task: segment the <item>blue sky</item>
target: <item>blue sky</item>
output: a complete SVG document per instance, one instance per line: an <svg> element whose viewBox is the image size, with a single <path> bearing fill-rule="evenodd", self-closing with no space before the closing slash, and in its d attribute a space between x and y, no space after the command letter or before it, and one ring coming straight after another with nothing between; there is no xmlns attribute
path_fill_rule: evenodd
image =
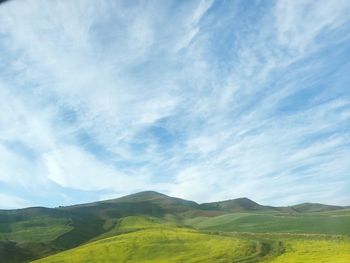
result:
<svg viewBox="0 0 350 263"><path fill-rule="evenodd" d="M0 5L0 208L13 208L38 205L51 207L112 198L144 190L154 190L170 195L202 202L235 198L246 196L262 204L288 205L309 201L350 206L350 0L229 1L78 1L14 0Z"/></svg>

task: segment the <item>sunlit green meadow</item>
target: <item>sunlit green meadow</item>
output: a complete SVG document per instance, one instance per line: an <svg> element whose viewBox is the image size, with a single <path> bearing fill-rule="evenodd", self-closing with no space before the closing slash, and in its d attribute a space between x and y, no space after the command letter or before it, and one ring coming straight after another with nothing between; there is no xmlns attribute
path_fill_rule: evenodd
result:
<svg viewBox="0 0 350 263"><path fill-rule="evenodd" d="M350 239L330 240L316 240L296 239L294 240L288 240L284 242L285 252L273 259L264 262L281 263L350 263Z"/></svg>
<svg viewBox="0 0 350 263"><path fill-rule="evenodd" d="M225 236L204 234L193 230L173 228L154 228L152 229L142 230L105 239L84 245L75 249L69 250L47 258L36 261L37 263L74 262L146 262L152 263L190 262L235 262L245 258L254 253L256 248L254 243L247 240Z"/></svg>
<svg viewBox="0 0 350 263"><path fill-rule="evenodd" d="M269 233L229 232L225 227L228 223L232 224L231 220L235 220L246 217L251 218L250 214L243 213L208 219L187 220L194 225L206 226L204 231L193 229L176 227L174 223L153 217L132 216L124 217L117 221L115 225L105 237L101 236L98 240L33 262L39 263L92 262L127 262L131 263L142 262L148 263L169 262L220 262L224 263L235 262L243 262L247 263L258 262L292 263L317 262L348 263L350 259L350 239L345 235L282 233L273 232ZM254 217L252 221L246 220L251 223L256 221ZM281 231L285 229L279 225Z"/></svg>

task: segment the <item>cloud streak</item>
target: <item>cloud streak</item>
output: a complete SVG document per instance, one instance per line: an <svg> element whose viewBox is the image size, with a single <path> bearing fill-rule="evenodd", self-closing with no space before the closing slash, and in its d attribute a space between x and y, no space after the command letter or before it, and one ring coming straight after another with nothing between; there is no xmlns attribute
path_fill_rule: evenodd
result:
<svg viewBox="0 0 350 263"><path fill-rule="evenodd" d="M152 189L185 198L206 201L246 196L263 203L279 205L308 201L342 204L348 203L350 142L349 125L350 114L348 46L349 34L348 2L339 0L316 3L312 1L279 1L267 3L253 2L251 7L240 1L234 3L206 1L168 2L138 2L131 5L124 1L93 1L90 6L82 1L12 1L0 6L0 53L3 59L0 65L0 87L1 111L0 122L1 186L7 191L16 184L29 188L43 189L43 194L51 188L71 199L75 190L90 193L91 200L107 196L116 196L147 189ZM61 201L56 195L48 203L59 205ZM27 200L38 200L29 194Z"/></svg>

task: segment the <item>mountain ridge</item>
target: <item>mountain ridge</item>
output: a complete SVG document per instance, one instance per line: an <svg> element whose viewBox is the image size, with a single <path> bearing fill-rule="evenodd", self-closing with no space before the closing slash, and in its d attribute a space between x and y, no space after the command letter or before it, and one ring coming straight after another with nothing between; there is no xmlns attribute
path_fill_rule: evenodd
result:
<svg viewBox="0 0 350 263"><path fill-rule="evenodd" d="M90 206L107 203L109 204L126 202L125 203L152 201L164 199L172 200L173 202L177 201L184 204L191 204L192 206L200 208L200 207L204 208L209 206L212 208L228 209L231 212L236 210L229 207L234 204L233 203L245 209L253 211L259 210L270 209L282 209L291 208L297 210L301 212L305 212L309 210L313 212L320 212L325 210L323 209L335 210L348 209L350 206L346 206L334 205L310 202L306 202L298 204L286 206L278 206L262 205L246 197L242 197L230 199L219 201L199 203L189 200L177 197L173 197L159 192L150 190L138 192L115 198L91 202L64 206L53 207L37 206L33 206L21 208L11 209L0 209L0 211L21 211L33 209L43 210L48 209L62 209L78 207ZM312 206L314 209L307 209L308 206ZM315 207L319 207L319 211L315 211Z"/></svg>
<svg viewBox="0 0 350 263"><path fill-rule="evenodd" d="M291 209L302 212L321 212L325 209L326 211L328 206L330 210L337 210L346 209L350 208L350 206L345 206L325 204L320 203L306 202L298 204L286 206L278 206L262 205L246 197L242 197L230 199L219 201L199 203L194 201L189 200L177 197L173 197L156 191L149 190L145 191L142 191L115 198L93 202L66 206L63 207L71 207L102 203L114 203L127 202L150 201L154 201L159 200L163 198L167 199L176 200L182 203L186 203L191 204L199 208L219 208L223 210L227 209L227 210L231 212L240 211L239 207L248 211L267 210L276 210ZM321 208L319 210L315 209L307 209L306 206L319 207ZM234 204L238 206L236 209L233 208ZM299 208L303 207L303 209Z"/></svg>

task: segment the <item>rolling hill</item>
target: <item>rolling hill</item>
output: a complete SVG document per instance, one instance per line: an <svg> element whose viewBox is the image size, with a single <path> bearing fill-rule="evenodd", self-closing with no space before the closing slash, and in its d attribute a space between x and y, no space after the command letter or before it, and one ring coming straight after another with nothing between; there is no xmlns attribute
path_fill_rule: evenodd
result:
<svg viewBox="0 0 350 263"><path fill-rule="evenodd" d="M281 251L279 245L264 239L258 238L226 237L227 234L248 232L253 233L259 233L343 235L350 236L350 210L345 207L307 203L289 207L280 207L264 206L246 198L241 198L218 202L199 204L195 202L172 197L152 191L146 191L115 199L85 204L54 208L35 207L15 210L0 210L0 262L12 263L19 262L27 262L71 249L76 253L86 255L86 251L94 244L102 249L103 240L114 244L125 243L128 250L125 255L126 259L130 253L127 242L134 243L140 253L144 254L147 249L140 245L136 245L135 240L149 240L150 244L158 244L158 250L163 250L161 240L169 239L171 243L181 239L184 245L173 245L180 251L186 255L192 241L201 242L203 234L210 235L205 238L218 240L222 237L233 239L239 238L241 243L248 240L251 247L249 254L255 254L255 260L265 258L264 254L269 255L278 255ZM239 255L241 262L249 262L251 256L245 255ZM222 262L226 262L224 254L213 252L213 256L223 258ZM173 257L170 255L159 255L160 263L165 258ZM201 250L195 250L192 246L193 253L201 254ZM156 235L159 231L167 233L162 236ZM130 238L124 240L121 236ZM87 256L80 256L85 260ZM124 262L135 262L131 260Z"/></svg>
<svg viewBox="0 0 350 263"><path fill-rule="evenodd" d="M303 213L304 212L321 212L338 210L345 209L345 207L331 205L327 205L316 203L304 203L302 204L292 206L292 207L295 211Z"/></svg>
<svg viewBox="0 0 350 263"><path fill-rule="evenodd" d="M204 206L215 208L226 212L239 212L252 211L256 211L273 210L273 208L268 206L264 206L257 203L247 198L239 198L235 199L217 202L207 203L201 204Z"/></svg>
<svg viewBox="0 0 350 263"><path fill-rule="evenodd" d="M188 230L172 228L162 228L158 229L149 229L141 231L133 232L104 239L84 245L70 251L65 252L37 261L44 263L49 262L51 263L58 262L127 262L227 262L227 259L237 260L244 259L255 249L254 245L248 241L229 237L199 233L192 230ZM113 250L114 254L109 252Z"/></svg>

